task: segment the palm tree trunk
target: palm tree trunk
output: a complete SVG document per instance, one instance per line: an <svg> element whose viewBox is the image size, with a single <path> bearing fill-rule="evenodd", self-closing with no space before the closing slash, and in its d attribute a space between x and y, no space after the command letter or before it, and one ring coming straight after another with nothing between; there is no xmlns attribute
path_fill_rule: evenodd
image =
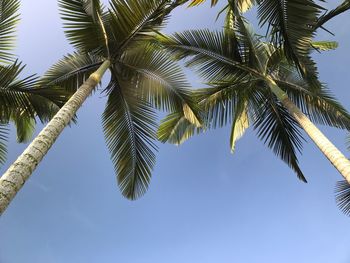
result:
<svg viewBox="0 0 350 263"><path fill-rule="evenodd" d="M288 96L284 91L279 88L275 81L270 78L268 79L269 85L271 90L300 125L321 151L333 165L340 173L350 185L350 162L324 135L310 120L288 97Z"/></svg>
<svg viewBox="0 0 350 263"><path fill-rule="evenodd" d="M99 69L89 76L89 77L78 89L75 93L46 126L26 149L3 175L0 179L0 215L3 213L17 193L25 183L56 140L65 127L69 124L77 111L99 82L110 65L110 61L106 60L99 68Z"/></svg>

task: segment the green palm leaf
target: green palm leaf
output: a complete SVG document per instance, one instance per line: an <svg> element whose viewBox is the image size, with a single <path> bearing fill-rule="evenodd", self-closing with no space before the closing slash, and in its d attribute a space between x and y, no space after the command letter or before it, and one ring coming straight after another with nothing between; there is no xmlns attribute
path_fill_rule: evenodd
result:
<svg viewBox="0 0 350 263"><path fill-rule="evenodd" d="M298 123L292 118L288 112L276 99L272 94L266 94L257 92L254 97L253 103L251 105L253 108L253 119L255 119L254 126L258 133L259 138L265 142L274 152L279 157L288 164L288 166L296 172L299 179L305 182L307 182L305 177L299 167L296 153L301 151L303 138L299 129L300 127Z"/></svg>
<svg viewBox="0 0 350 263"><path fill-rule="evenodd" d="M110 0L111 8L106 16L105 14L106 29L110 38L112 54L117 57L128 47L128 48L134 45L138 45L142 41L148 41L152 39L151 36L162 27L165 19L164 14L164 9L168 1L150 0L133 0L129 1L123 0Z"/></svg>
<svg viewBox="0 0 350 263"><path fill-rule="evenodd" d="M123 74L128 77L137 80L137 85L148 101L158 109L173 112L183 112L189 121L197 126L201 126L201 119L198 107L189 88L189 86L182 72L181 68L169 59L169 55L165 51L156 50L152 47L146 45L144 48L140 47L144 52L139 52L140 48L126 52L123 59L120 62L124 69Z"/></svg>
<svg viewBox="0 0 350 263"><path fill-rule="evenodd" d="M319 18L315 26L314 27L315 29L319 28L323 28L323 25L331 19L338 15L343 13L350 9L350 0L344 0L342 3L335 8L325 13L321 16Z"/></svg>
<svg viewBox="0 0 350 263"><path fill-rule="evenodd" d="M61 13L61 16L64 22L65 32L67 38L70 43L78 50L85 52L90 52L94 51L106 55L107 53L105 46L105 37L99 20L97 16L102 14L102 9L98 1L94 0L59 0L59 5Z"/></svg>
<svg viewBox="0 0 350 263"><path fill-rule="evenodd" d="M199 128L188 120L181 112L174 112L165 117L161 122L157 134L158 140L164 143L167 142L172 144L179 145L183 143L194 135L203 132L203 128Z"/></svg>
<svg viewBox="0 0 350 263"><path fill-rule="evenodd" d="M294 62L297 66L302 74L309 79L309 84L314 86L315 88L319 88L320 84L317 79L317 70L315 65L310 56L310 48L315 32L313 26L317 20L320 13L323 8L315 3L313 0L289 0L285 1L266 0L262 1L259 1L258 14L261 26L267 24L273 41L276 45L282 45L287 59Z"/></svg>
<svg viewBox="0 0 350 263"><path fill-rule="evenodd" d="M176 59L187 59L186 66L195 68L202 78L213 80L213 76L216 76L215 79L220 80L228 74L233 73L241 75L251 75L257 77L262 77L262 74L256 70L242 63L242 57L236 50L232 48L232 42L230 39L231 35L224 34L224 32L211 32L208 30L193 30L180 33L176 33L170 37L160 37L159 41L168 51L174 55Z"/></svg>
<svg viewBox="0 0 350 263"><path fill-rule="evenodd" d="M317 50L322 51L326 51L333 50L337 48L338 48L338 43L334 41L313 41L311 45L313 45L311 46Z"/></svg>
<svg viewBox="0 0 350 263"><path fill-rule="evenodd" d="M22 79L18 79L19 74L23 71L24 67L21 63L14 62L14 64L6 67L0 67L0 103L1 121L6 123L13 118L19 117L34 118L37 116L44 122L51 118L58 109L58 105L62 104L66 99L58 90L45 88L37 88L36 83L37 77L32 76Z"/></svg>
<svg viewBox="0 0 350 263"><path fill-rule="evenodd" d="M135 90L129 87L128 83L118 83L115 78L110 84L109 88L110 92L106 108L103 117L103 126L106 140L117 175L118 183L122 193L127 198L133 200L137 199L145 193L149 185L151 177L151 172L155 163L155 155L153 151L157 149L153 142L156 138L156 131L155 112L152 110L151 105L138 96Z"/></svg>
<svg viewBox="0 0 350 263"><path fill-rule="evenodd" d="M9 62L13 61L14 55L10 52L14 47L14 42L16 38L15 34L16 26L19 21L19 16L18 12L20 4L20 0L1 0L0 3L0 37L0 62Z"/></svg>
<svg viewBox="0 0 350 263"><path fill-rule="evenodd" d="M69 92L75 92L80 85L82 85L85 80L102 64L103 60L101 57L90 53L72 53L74 54L69 54L52 66L45 74L40 81L40 85L51 86L59 86L68 91Z"/></svg>

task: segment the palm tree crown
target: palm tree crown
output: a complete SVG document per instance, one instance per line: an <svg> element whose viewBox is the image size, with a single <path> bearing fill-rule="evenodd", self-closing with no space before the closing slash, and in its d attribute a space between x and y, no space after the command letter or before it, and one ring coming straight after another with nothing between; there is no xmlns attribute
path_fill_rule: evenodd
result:
<svg viewBox="0 0 350 263"><path fill-rule="evenodd" d="M265 42L263 38L255 33L247 21L239 14L237 6L230 6L228 10L225 28L222 32L212 32L208 30L191 30L168 37L159 37L161 44L178 59L187 59L187 66L195 68L211 88L197 90L197 97L206 113L206 128L221 126L232 123L230 143L233 152L236 140L241 137L246 129L251 126L256 130L258 137L295 171L300 180L307 181L298 164L297 154L302 148L303 137L298 123L281 101L288 98L306 114L313 122L344 129L350 130L350 117L346 110L333 98L325 86L318 81L317 74L301 72L301 67L286 54L286 43L272 42ZM200 130L189 123L182 121L179 126L180 119L169 115L163 122L160 128L159 137L164 141L180 143ZM334 46L334 43L322 42L317 42L319 49L326 49ZM273 91L270 83L275 83L281 90ZM307 53L310 53L311 39L308 43Z"/></svg>
<svg viewBox="0 0 350 263"><path fill-rule="evenodd" d="M130 199L135 199L144 194L150 182L151 172L155 162L156 141L156 110L165 110L184 114L189 121L199 127L200 122L195 103L188 89L188 85L179 67L169 60L167 54L156 49L151 43L154 37L155 32L161 28L163 21L172 8L176 7L176 1L143 0L139 1L112 0L108 9L103 7L98 1L72 0L60 0L59 2L68 40L77 49L74 53L66 56L49 70L41 81L49 86L56 85L74 92L84 81L91 74L106 60L110 61L109 71L111 75L109 83L102 91L109 97L102 118L103 127L107 144L111 154L111 159L114 164L120 188L124 196Z"/></svg>

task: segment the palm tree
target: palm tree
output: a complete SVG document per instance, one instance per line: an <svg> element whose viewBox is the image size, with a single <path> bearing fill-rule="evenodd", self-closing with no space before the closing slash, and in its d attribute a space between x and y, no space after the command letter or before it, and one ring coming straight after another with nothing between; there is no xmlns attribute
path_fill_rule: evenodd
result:
<svg viewBox="0 0 350 263"><path fill-rule="evenodd" d="M206 112L206 128L221 126L232 122L230 144L233 152L236 140L240 138L248 127L253 126L259 138L265 142L273 151L295 171L300 180L307 181L298 164L297 151L301 151L303 138L299 128L304 130L348 182L350 182L350 162L317 128L312 122L350 130L350 117L348 113L330 94L326 87L318 81L315 65L311 62L310 51L312 45L316 48L325 50L329 47L335 47L334 43L322 42L312 43L313 30L307 36L305 28L304 37L299 40L293 38L293 30L298 26L296 21L291 21L296 24L287 32L279 33L288 35L288 42L276 40L280 35L276 32L272 33L272 42L264 42L262 37L256 34L248 23L240 14L239 6L230 0L224 32L211 32L207 30L195 30L177 33L170 37L160 36L159 40L165 48L169 51L178 59L188 59L186 65L196 69L203 78L207 80L208 84L211 88L199 90L197 93L200 103ZM160 140L175 143L181 143L195 133L206 129L198 129L188 122L180 114L174 113L164 119L158 132ZM260 17L263 22L266 18L276 22L276 19L271 19L272 13L260 10ZM271 3L280 1L263 1ZM288 53L291 49L295 53ZM297 50L292 48L298 46Z"/></svg>
<svg viewBox="0 0 350 263"><path fill-rule="evenodd" d="M180 112L194 125L200 126L200 119L197 113L197 107L179 67L169 60L167 54L158 50L150 43L156 31L160 29L163 21L173 9L185 1L153 0L111 0L107 11L97 0L60 0L59 3L68 41L77 49L74 53L66 56L51 68L42 79L41 83L46 86L59 86L75 93L0 179L0 194L4 197L0 201L0 215L4 210L40 162L61 132L72 119L79 108L85 100L95 89L105 72L109 70L111 76L109 83L104 89L104 93L108 95L107 105L102 117L105 137L117 175L118 183L124 197L134 200L144 194L150 182L151 172L155 162L156 118L156 110ZM9 182L5 186L4 181Z"/></svg>
<svg viewBox="0 0 350 263"><path fill-rule="evenodd" d="M15 35L16 25L19 21L19 16L18 12L20 5L19 0L5 0L0 2L0 64L0 156L0 164L4 163L6 159L6 142L8 137L9 123L13 122L17 131L17 142L23 142L28 141L31 137L35 127L36 117L40 119L42 123L46 122L58 111L59 107L65 102L67 94L56 89L40 88L36 87L36 77L33 75L20 80L19 76L25 67L20 61L19 63L12 51L16 39Z"/></svg>

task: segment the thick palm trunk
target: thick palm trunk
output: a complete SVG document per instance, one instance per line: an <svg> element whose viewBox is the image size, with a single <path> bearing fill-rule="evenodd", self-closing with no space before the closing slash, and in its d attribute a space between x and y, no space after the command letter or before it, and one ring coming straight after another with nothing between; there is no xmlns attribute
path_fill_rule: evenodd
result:
<svg viewBox="0 0 350 263"><path fill-rule="evenodd" d="M277 97L282 103L289 112L295 119L323 153L349 184L350 184L350 162L329 140L325 136L295 104L290 100L285 92L279 88L275 82L271 79L269 79L270 89Z"/></svg>
<svg viewBox="0 0 350 263"><path fill-rule="evenodd" d="M90 75L88 79L81 85L77 91L59 111L54 117L26 149L3 175L0 179L0 215L2 214L15 196L30 176L56 140L65 127L69 124L77 111L96 86L101 80L102 77L110 65L110 61L106 60L97 71Z"/></svg>

